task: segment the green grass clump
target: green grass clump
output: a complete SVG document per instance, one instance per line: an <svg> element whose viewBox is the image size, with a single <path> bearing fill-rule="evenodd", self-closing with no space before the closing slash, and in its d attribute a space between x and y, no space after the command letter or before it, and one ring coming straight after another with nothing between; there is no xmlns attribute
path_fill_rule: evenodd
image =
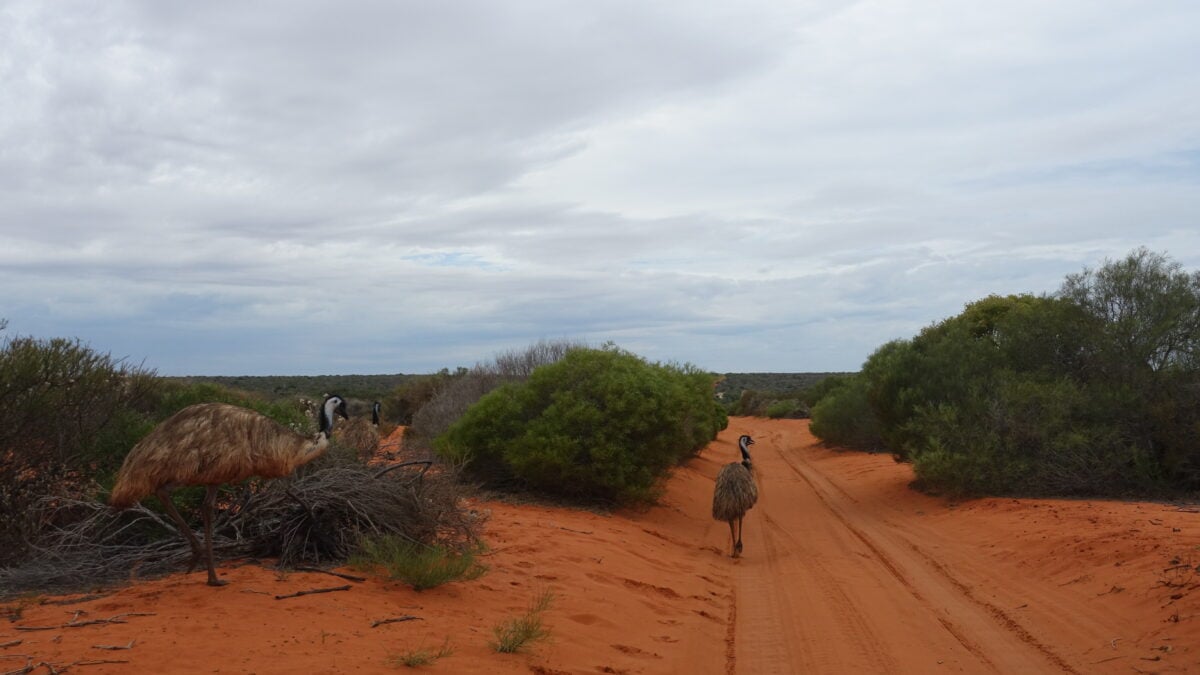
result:
<svg viewBox="0 0 1200 675"><path fill-rule="evenodd" d="M553 593L547 590L538 596L525 614L517 618L508 620L494 627L495 640L489 644L499 653L517 653L533 643L549 637L549 630L542 624L542 615L552 604L554 597Z"/></svg>
<svg viewBox="0 0 1200 675"><path fill-rule="evenodd" d="M360 543L358 552L351 557L350 564L360 569L369 570L383 568L391 579L398 579L409 584L416 590L429 589L452 581L476 579L488 569L476 560L475 552L470 550L457 551L441 545L424 545L392 534L366 538Z"/></svg>
<svg viewBox="0 0 1200 675"><path fill-rule="evenodd" d="M412 650L390 657L389 662L394 666L403 666L412 668L429 665L442 658L452 655L454 650L449 643L448 637L438 650L423 648Z"/></svg>

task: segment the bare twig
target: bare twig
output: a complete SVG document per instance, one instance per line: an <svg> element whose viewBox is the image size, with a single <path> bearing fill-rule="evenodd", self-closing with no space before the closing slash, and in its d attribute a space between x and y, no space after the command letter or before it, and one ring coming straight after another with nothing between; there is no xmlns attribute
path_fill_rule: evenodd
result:
<svg viewBox="0 0 1200 675"><path fill-rule="evenodd" d="M123 646L119 645L93 645L93 648L97 649L106 650L127 650L132 649L136 641L137 640L131 640L128 644Z"/></svg>
<svg viewBox="0 0 1200 675"><path fill-rule="evenodd" d="M134 613L126 613L115 615L106 619L99 619L77 622L74 619L70 622L56 626L16 626L14 629L24 631L36 631L55 630L63 628L75 628L101 624L126 623L123 617L138 616L154 616L154 613L146 613L136 612Z"/></svg>
<svg viewBox="0 0 1200 675"><path fill-rule="evenodd" d="M391 465L375 473L374 478L378 478L398 468L420 464L424 464L425 468L414 477L418 478L422 476L427 472L434 462L434 460L412 460Z"/></svg>
<svg viewBox="0 0 1200 675"><path fill-rule="evenodd" d="M367 579L363 577L327 570L315 567L306 566L294 567L295 571L300 571L322 573L356 582L365 582Z"/></svg>
<svg viewBox="0 0 1200 675"><path fill-rule="evenodd" d="M371 625L372 628L386 624L410 621L415 620L421 620L423 618L412 615L405 615L398 617L390 618L373 621Z"/></svg>
<svg viewBox="0 0 1200 675"><path fill-rule="evenodd" d="M14 646L21 644L24 640L19 639L11 641L8 642L0 643L0 648L6 648Z"/></svg>
<svg viewBox="0 0 1200 675"><path fill-rule="evenodd" d="M7 671L1 675L24 675L31 672L35 667L31 658L27 657L27 663L23 668Z"/></svg>
<svg viewBox="0 0 1200 675"><path fill-rule="evenodd" d="M46 605L57 605L62 606L81 603L106 597L113 593L95 593L73 598L57 600L44 600L39 604Z"/></svg>
<svg viewBox="0 0 1200 675"><path fill-rule="evenodd" d="M342 591L347 591L353 588L349 585L344 585L344 586L314 589L299 591L291 594L281 595L276 595L275 598L277 600L298 597L306 595Z"/></svg>

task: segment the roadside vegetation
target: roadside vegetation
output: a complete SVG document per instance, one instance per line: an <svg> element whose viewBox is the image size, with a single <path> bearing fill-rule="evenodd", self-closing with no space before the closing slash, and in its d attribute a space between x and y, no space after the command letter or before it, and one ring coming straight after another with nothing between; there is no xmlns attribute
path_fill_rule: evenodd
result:
<svg viewBox="0 0 1200 675"><path fill-rule="evenodd" d="M1123 495L1163 496L1200 491L1200 273L1188 273L1164 255L1139 248L1125 258L1068 276L1055 294L991 296L967 305L963 312L926 328L912 339L893 341L878 348L866 361L860 374L836 379L814 404L812 431L829 442L870 450L886 450L913 464L919 487L948 494Z"/></svg>
<svg viewBox="0 0 1200 675"><path fill-rule="evenodd" d="M428 545L396 535L377 535L365 537L349 560L350 564L365 571L384 571L389 578L402 581L418 591L436 587L454 581L475 579L483 575L488 569L478 562L475 549L452 548L442 545Z"/></svg>
<svg viewBox="0 0 1200 675"><path fill-rule="evenodd" d="M568 349L558 361L533 369L525 380L501 385L484 395L434 440L434 446L441 457L463 468L464 473L490 487L525 491L578 501L618 503L653 500L655 487L668 469L698 452L727 425L727 416L713 398L714 376L690 366L655 364L610 345L599 349L579 347Z"/></svg>

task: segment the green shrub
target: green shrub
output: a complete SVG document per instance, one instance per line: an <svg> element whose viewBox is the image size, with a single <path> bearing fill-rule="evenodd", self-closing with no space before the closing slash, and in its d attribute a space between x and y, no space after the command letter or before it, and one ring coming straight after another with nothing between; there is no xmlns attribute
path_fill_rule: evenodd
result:
<svg viewBox="0 0 1200 675"><path fill-rule="evenodd" d="M853 376L844 379L840 386L825 393L812 409L812 420L810 427L811 432L824 441L846 447L869 451L879 451L884 449L875 416L867 397L867 383L864 377Z"/></svg>
<svg viewBox="0 0 1200 675"><path fill-rule="evenodd" d="M363 539L360 543L358 552L351 557L350 564L364 570L383 569L390 578L401 580L419 591L435 587L452 581L469 580L480 577L487 571L486 567L478 562L472 550L454 550L442 545L427 545L394 535L380 535Z"/></svg>
<svg viewBox="0 0 1200 675"><path fill-rule="evenodd" d="M653 498L655 483L670 467L699 451L727 424L727 418L712 396L713 376L688 366L651 364L633 354L611 347L603 349L573 349L558 362L535 369L526 381L504 385L483 397L434 442L439 455L463 466L468 473L492 486L528 488L544 494L584 500L633 501Z"/></svg>
<svg viewBox="0 0 1200 675"><path fill-rule="evenodd" d="M803 418L808 417L808 412L804 405L797 399L783 399L772 402L766 409L766 416L773 419L788 418Z"/></svg>
<svg viewBox="0 0 1200 675"><path fill-rule="evenodd" d="M967 305L962 313L922 330L915 338L884 344L864 363L859 382L830 391L814 406L813 432L828 440L853 446L875 434L894 454L912 461L920 484L931 490L952 494L1165 495L1200 491L1200 277L1200 273L1189 274L1163 256L1139 249L1123 259L1068 278L1056 296L992 296Z"/></svg>

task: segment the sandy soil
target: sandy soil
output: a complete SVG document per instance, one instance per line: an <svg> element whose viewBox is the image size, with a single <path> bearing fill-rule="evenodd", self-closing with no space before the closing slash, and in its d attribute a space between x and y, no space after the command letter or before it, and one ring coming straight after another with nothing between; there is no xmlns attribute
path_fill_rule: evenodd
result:
<svg viewBox="0 0 1200 675"><path fill-rule="evenodd" d="M29 598L18 621L0 621L0 673L42 662L81 673L394 673L389 656L449 642L454 652L425 669L445 673L1036 673L1200 672L1200 570L1200 513L1180 505L1099 501L985 499L956 504L910 491L911 471L887 457L837 452L816 443L804 422L738 418L700 457L675 472L661 505L647 511L610 514L490 502L473 506L488 513L489 572L479 579L419 592L374 578L360 584L313 572L278 573L258 565L230 563L219 569L229 586L209 588L201 572L133 584L101 597L71 604L49 604L70 598ZM736 458L735 438L752 433L762 498L747 518L744 557L728 558L728 529L708 517L713 479L721 465ZM553 637L522 655L498 655L488 645L494 625L521 614L545 590L556 596L545 618ZM278 599L274 596L344 585L350 590ZM418 619L372 626L373 622L403 615Z"/></svg>

